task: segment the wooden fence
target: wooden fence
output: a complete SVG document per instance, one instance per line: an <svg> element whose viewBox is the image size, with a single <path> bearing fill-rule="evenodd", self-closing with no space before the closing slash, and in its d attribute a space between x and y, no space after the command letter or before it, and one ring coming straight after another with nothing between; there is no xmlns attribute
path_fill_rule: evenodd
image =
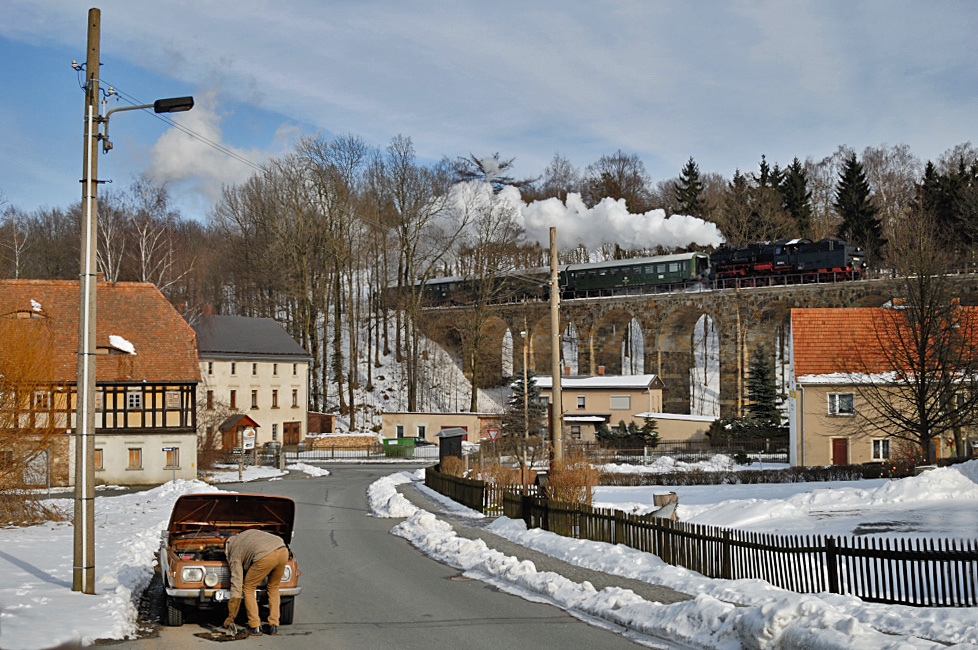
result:
<svg viewBox="0 0 978 650"><path fill-rule="evenodd" d="M447 476L428 468L425 481L429 487L483 513L525 520L528 528L536 527L569 537L624 545L656 555L669 564L686 568L712 578L737 579L761 579L782 588L801 593L825 592L852 595L869 602L938 607L978 607L978 542L928 539L849 538L814 535L773 535L680 522L582 505L551 502L538 493L522 495L520 486L489 488L483 482Z"/></svg>

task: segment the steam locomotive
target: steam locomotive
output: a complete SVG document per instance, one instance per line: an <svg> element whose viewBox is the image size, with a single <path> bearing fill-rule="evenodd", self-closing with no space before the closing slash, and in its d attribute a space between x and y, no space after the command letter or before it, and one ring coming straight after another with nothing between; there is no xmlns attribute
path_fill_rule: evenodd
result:
<svg viewBox="0 0 978 650"><path fill-rule="evenodd" d="M558 270L558 283L562 299L713 289L853 280L862 278L866 269L866 256L864 251L842 240L826 239L814 242L805 238L772 242L759 242L741 246L722 245L712 253L694 252L581 264L561 265ZM432 279L424 283L423 294L428 305L463 305L473 303L481 287L483 297L490 302L511 302L545 300L549 298L549 269L539 268L500 274L487 289L480 279L456 276Z"/></svg>

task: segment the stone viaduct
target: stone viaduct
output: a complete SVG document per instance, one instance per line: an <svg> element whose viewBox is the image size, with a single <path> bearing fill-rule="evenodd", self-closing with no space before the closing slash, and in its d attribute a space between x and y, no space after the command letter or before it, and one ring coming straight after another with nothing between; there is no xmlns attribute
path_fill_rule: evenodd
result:
<svg viewBox="0 0 978 650"><path fill-rule="evenodd" d="M696 323L709 323L716 335L714 349L718 351L718 396L720 417L741 416L750 353L760 344L775 352L779 364L787 363L786 338L792 308L835 307L878 307L902 295L904 282L895 278L849 282L566 300L559 307L563 341L562 366L578 369L578 374L631 374L630 369L622 369L623 348L630 344L636 348L630 356L641 356L642 371L659 375L665 384L664 410L685 415L691 412L692 370L698 363L693 346ZM425 333L458 357L469 377L475 367L482 386L498 385L522 371L524 337L529 367L538 374L551 373L550 305L543 301L474 308L460 307L433 308L426 312ZM978 280L972 276L961 276L961 304L978 304ZM573 349L566 344L569 339L576 340L577 359L568 358ZM633 336L637 327L641 336Z"/></svg>

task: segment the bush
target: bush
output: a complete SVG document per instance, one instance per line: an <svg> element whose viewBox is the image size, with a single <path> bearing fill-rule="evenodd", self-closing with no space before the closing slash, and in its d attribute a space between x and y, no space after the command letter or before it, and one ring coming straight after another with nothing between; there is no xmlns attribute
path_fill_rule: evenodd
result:
<svg viewBox="0 0 978 650"><path fill-rule="evenodd" d="M549 499L563 503L577 503L590 505L593 494L593 488L598 484L600 472L595 468L580 454L573 454L559 462L552 462L548 475L548 482L546 490Z"/></svg>
<svg viewBox="0 0 978 650"><path fill-rule="evenodd" d="M441 463L441 472L453 476L461 478L465 475L466 471L465 462L460 458L456 456L446 456Z"/></svg>
<svg viewBox="0 0 978 650"><path fill-rule="evenodd" d="M515 485L519 483L519 471L514 468L501 465L498 462L486 465L478 465L472 468L472 477L487 483L491 483L500 486Z"/></svg>
<svg viewBox="0 0 978 650"><path fill-rule="evenodd" d="M706 472L702 471L659 473L602 473L600 484L613 486L684 485L758 484L765 483L782 483L859 480L864 478L862 465L845 465L843 466L809 467L797 467L782 469Z"/></svg>

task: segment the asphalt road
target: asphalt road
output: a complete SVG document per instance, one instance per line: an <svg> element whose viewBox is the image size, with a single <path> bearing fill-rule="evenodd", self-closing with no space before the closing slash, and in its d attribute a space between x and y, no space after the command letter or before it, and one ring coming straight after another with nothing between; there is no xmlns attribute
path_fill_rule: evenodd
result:
<svg viewBox="0 0 978 650"><path fill-rule="evenodd" d="M262 482L226 486L239 491L282 495L295 499L298 508L293 547L300 562L302 593L296 600L295 624L281 627L278 637L253 637L232 643L263 647L352 649L387 648L428 650L450 648L505 650L509 649L634 648L639 647L622 635L584 623L554 607L530 602L500 591L481 582L463 578L458 571L427 558L406 541L389 533L397 520L370 518L365 493L369 483L394 471L390 466L332 466L328 477ZM215 642L194 637L195 633L214 630L224 616L189 623L179 628L160 628L149 637L111 644L143 650L212 647Z"/></svg>

